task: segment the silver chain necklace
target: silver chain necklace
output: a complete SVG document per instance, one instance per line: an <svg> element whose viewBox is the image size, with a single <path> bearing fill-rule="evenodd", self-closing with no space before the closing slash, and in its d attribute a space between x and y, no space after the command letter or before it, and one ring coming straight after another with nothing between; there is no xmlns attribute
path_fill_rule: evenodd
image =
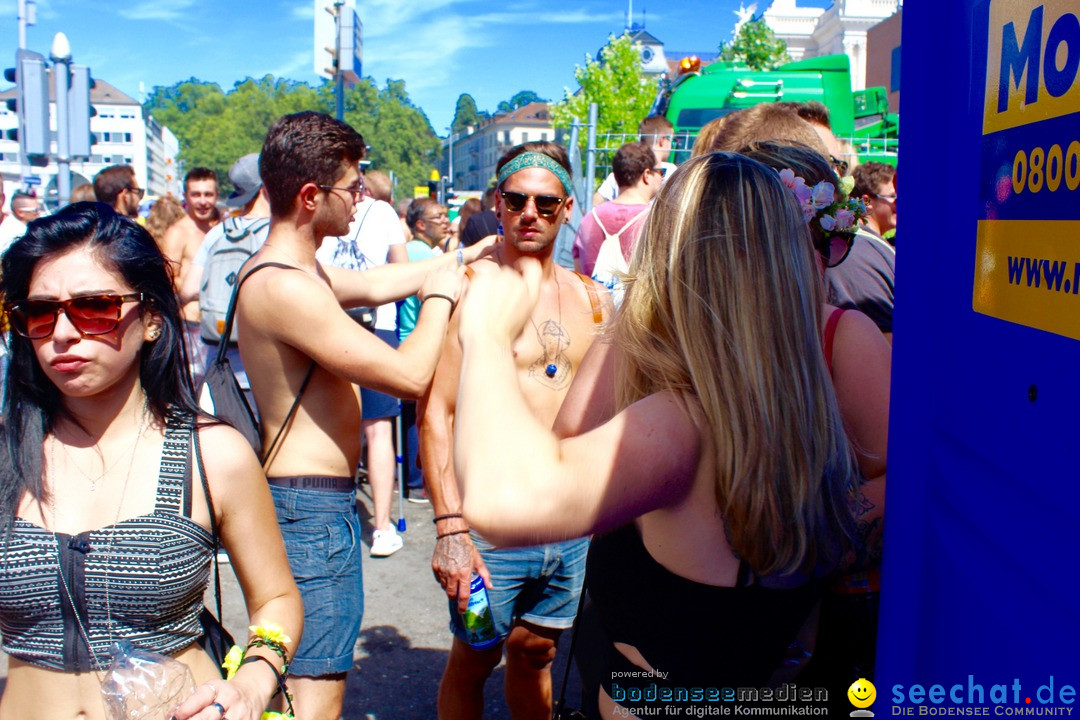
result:
<svg viewBox="0 0 1080 720"><path fill-rule="evenodd" d="M103 470L98 476L93 477L87 473L77 464L65 445L61 445L62 451L72 467L90 482L90 488L91 492L96 492L98 482L104 478L107 474L113 470L126 455L127 451L133 449L140 439L137 437L134 443L126 450L122 453L107 467L104 466L104 460L102 455L102 460Z"/></svg>
<svg viewBox="0 0 1080 720"><path fill-rule="evenodd" d="M81 619L70 588L64 574L59 538L56 531L56 480L55 445L62 444L54 434L49 451L49 463L48 474L53 475L49 496L49 506L58 574L68 602L72 609L75 620L94 662L96 672L104 670L104 666L92 645L88 632ZM144 404L142 416L137 437L131 448L131 456L117 508L116 516L109 532L109 540L104 567L104 580L107 617L106 632L110 646L113 638L113 623L111 613L111 603L109 590L108 569L113 556L116 534L126 492L133 469L139 443L145 432L148 422L149 411Z"/></svg>

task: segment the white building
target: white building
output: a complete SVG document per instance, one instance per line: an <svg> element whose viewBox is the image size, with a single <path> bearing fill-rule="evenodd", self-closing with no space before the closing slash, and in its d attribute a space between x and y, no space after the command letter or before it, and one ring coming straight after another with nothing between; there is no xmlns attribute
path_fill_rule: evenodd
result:
<svg viewBox="0 0 1080 720"><path fill-rule="evenodd" d="M486 189L493 180L498 159L510 148L524 142L549 140L562 143L562 131L552 128L547 103L534 102L503 115L498 115L476 126L452 135L453 185L455 189L473 191ZM441 175L449 177L448 166L450 155L449 139L444 141Z"/></svg>
<svg viewBox="0 0 1080 720"><path fill-rule="evenodd" d="M775 0L761 17L778 37L787 43L787 51L792 60L835 54L845 54L850 58L853 90L865 89L867 64L867 30L895 14L902 5L902 0L835 0L829 9L799 7L795 0Z"/></svg>
<svg viewBox="0 0 1080 720"><path fill-rule="evenodd" d="M144 111L141 104L105 81L98 79L91 93L91 103L98 114L90 120L91 133L96 137L89 159L72 161L73 187L83 182L76 175L91 181L98 172L111 165L122 164L131 165L140 184L151 195L160 195L171 192L179 198L180 192L176 159L179 149L178 142L174 134ZM16 89L11 88L0 93L0 167L6 190L23 185L18 142L6 139L6 130L18 127L16 112L7 109L6 101L15 97ZM47 200L55 201L55 185L56 165L53 159L47 167L30 167L29 174L40 178L39 194L44 192ZM50 103L53 158L56 151L56 132L55 103ZM52 93L54 87L50 76L49 86Z"/></svg>

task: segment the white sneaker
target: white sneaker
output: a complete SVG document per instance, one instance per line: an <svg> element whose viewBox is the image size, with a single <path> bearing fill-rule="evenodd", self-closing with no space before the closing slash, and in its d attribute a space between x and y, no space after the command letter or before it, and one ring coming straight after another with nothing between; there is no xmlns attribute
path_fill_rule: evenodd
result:
<svg viewBox="0 0 1080 720"><path fill-rule="evenodd" d="M386 531L376 530L373 531L372 542L370 551L371 557L384 557L392 555L403 547L403 540L392 527Z"/></svg>

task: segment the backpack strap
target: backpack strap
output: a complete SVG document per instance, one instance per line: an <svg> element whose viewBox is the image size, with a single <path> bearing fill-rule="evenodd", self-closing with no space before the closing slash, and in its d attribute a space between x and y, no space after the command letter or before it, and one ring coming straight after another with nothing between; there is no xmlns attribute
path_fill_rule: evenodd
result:
<svg viewBox="0 0 1080 720"><path fill-rule="evenodd" d="M234 288L226 316L225 328L222 337L226 338L230 337L240 290L243 284L256 272L264 268L271 267L300 270L294 266L275 262L259 263L245 274L241 276ZM282 424L275 436L260 460L265 463L272 453L283 436L285 431L296 412L303 395L313 375L317 363L313 360L309 367L291 407ZM218 349L217 362L224 362L227 354L227 342L221 342Z"/></svg>
<svg viewBox="0 0 1080 720"><path fill-rule="evenodd" d="M584 285L589 298L590 304L592 311L594 324L598 327L603 327L603 313L599 297L596 288L596 283L588 276L581 273L575 272Z"/></svg>
<svg viewBox="0 0 1080 720"><path fill-rule="evenodd" d="M225 360L231 335L240 288L252 274L265 267L276 267L284 269L299 269L286 264L273 262L260 263L241 277L234 287L227 310L224 329L220 336L223 340L219 343L216 362L220 363ZM243 271L243 265L241 265L238 275Z"/></svg>

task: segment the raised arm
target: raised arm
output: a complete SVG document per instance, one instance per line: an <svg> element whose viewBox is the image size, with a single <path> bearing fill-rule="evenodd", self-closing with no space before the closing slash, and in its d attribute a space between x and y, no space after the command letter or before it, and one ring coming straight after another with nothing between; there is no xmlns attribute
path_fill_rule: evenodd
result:
<svg viewBox="0 0 1080 720"><path fill-rule="evenodd" d="M441 268L451 268L468 264L488 253L490 245L479 243L468 248L416 262L394 262L360 272L331 267L323 267L339 304L343 307L375 306L404 299L416 294L429 274Z"/></svg>
<svg viewBox="0 0 1080 720"><path fill-rule="evenodd" d="M610 334L605 334L592 343L585 355L556 417L553 427L554 434L560 438L574 437L597 427L612 418L615 413L615 362L618 351Z"/></svg>
<svg viewBox="0 0 1080 720"><path fill-rule="evenodd" d="M454 328L456 321L451 318L451 331L447 335L431 387L418 406L419 447L424 483L436 518L462 513L460 496L454 472L453 451L454 416L461 357L461 351ZM462 516L435 520L435 528L437 537L432 559L433 573L449 598L458 602L459 611L464 612L467 605L473 571L479 572L490 587L490 579L486 568L467 532L469 525Z"/></svg>
<svg viewBox="0 0 1080 720"><path fill-rule="evenodd" d="M672 505L684 498L694 479L700 454L701 436L688 402L665 392L646 397L593 430L575 438L561 440L530 413L517 381L511 345L526 321L539 288L539 265L530 261L521 265L525 281L510 269L475 278L463 307L459 334L463 348L454 437L455 474L463 488L463 509L470 524L496 544L529 544L581 536L613 527L647 512Z"/></svg>
<svg viewBox="0 0 1080 720"><path fill-rule="evenodd" d="M331 373L356 384L399 397L415 398L424 392L431 380L441 349L452 305L446 298L457 299L463 270L449 265L428 276L420 291L424 298L415 330L398 349L392 348L349 318L341 309L329 288L318 279L297 270L269 269L261 271L244 285L243 297L248 309L241 303L242 318L273 338L302 352Z"/></svg>

